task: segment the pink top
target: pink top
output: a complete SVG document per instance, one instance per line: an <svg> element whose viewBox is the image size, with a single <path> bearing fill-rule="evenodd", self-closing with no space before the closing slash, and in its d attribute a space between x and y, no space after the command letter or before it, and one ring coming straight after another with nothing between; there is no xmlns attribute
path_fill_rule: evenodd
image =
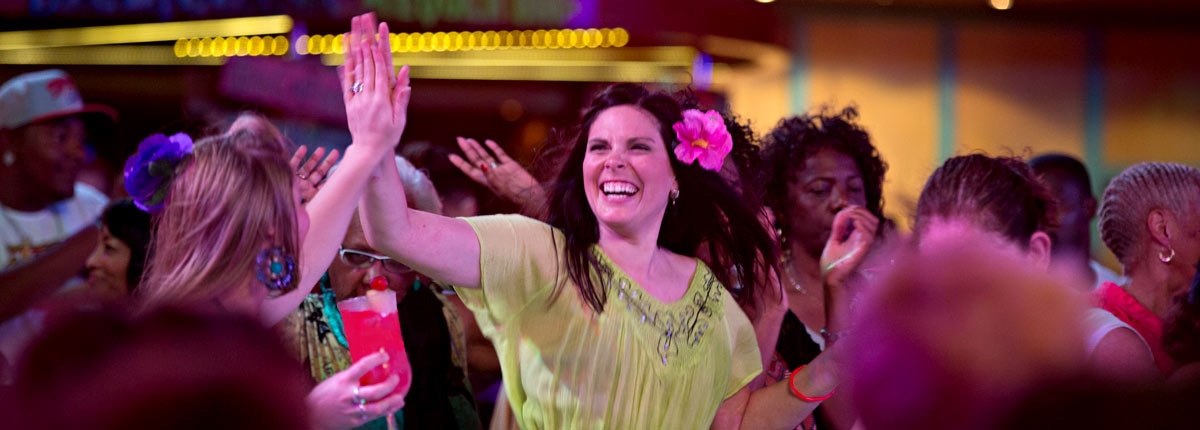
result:
<svg viewBox="0 0 1200 430"><path fill-rule="evenodd" d="M1146 342L1150 348L1156 364L1162 375L1169 376L1175 367L1173 360L1168 356L1163 347L1163 320L1139 302L1121 287L1111 282L1106 282L1092 293L1097 302L1097 306L1110 312L1119 319L1132 327Z"/></svg>

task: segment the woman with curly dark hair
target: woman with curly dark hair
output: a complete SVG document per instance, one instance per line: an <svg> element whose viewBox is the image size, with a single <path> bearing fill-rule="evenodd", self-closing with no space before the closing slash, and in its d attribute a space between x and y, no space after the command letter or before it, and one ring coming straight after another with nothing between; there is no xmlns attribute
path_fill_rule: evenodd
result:
<svg viewBox="0 0 1200 430"><path fill-rule="evenodd" d="M882 215L882 184L886 168L868 134L857 122L858 116L855 108L849 107L835 113L828 111L785 119L767 136L762 158L767 176L765 182L765 202L772 209L781 252L780 277L786 291L784 305L773 310L781 315L782 326L775 349L775 360L765 371L772 380L783 380L787 370L809 362L838 339L844 326L840 319L846 303L844 284L858 268L874 242ZM829 404L833 413L823 406L803 428L849 428L852 421L835 396Z"/></svg>

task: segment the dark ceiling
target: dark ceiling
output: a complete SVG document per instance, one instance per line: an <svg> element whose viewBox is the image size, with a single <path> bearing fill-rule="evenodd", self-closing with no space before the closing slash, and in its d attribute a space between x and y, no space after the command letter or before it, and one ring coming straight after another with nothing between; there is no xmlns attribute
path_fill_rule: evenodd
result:
<svg viewBox="0 0 1200 430"><path fill-rule="evenodd" d="M1200 0L1010 0L1011 8L1007 10L997 10L990 5L990 0L775 0L772 4L778 8L799 13L907 16L919 16L975 19L1003 19L1008 21L1052 22L1057 24L1076 23L1083 25L1111 27L1170 27L1200 31Z"/></svg>

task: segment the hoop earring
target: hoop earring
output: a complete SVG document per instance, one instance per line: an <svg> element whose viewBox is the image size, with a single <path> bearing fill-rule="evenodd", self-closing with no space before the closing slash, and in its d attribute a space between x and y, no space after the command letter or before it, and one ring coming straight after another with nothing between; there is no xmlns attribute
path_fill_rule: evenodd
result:
<svg viewBox="0 0 1200 430"><path fill-rule="evenodd" d="M1161 262L1166 263L1170 263L1176 255L1175 249L1168 247L1170 254L1166 256L1164 256L1162 251L1158 252L1158 256Z"/></svg>
<svg viewBox="0 0 1200 430"><path fill-rule="evenodd" d="M291 288L295 277L295 260L293 256L286 254L282 247L275 246L261 251L256 257L255 272L256 278L270 291L281 291Z"/></svg>
<svg viewBox="0 0 1200 430"><path fill-rule="evenodd" d="M673 207L676 203L676 202L680 195L680 190L677 188L671 190L669 195L670 203Z"/></svg>

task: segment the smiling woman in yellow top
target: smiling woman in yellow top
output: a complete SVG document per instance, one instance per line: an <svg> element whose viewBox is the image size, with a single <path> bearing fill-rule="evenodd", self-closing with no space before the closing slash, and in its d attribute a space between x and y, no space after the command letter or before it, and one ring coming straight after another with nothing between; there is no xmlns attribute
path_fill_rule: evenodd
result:
<svg viewBox="0 0 1200 430"><path fill-rule="evenodd" d="M548 224L515 215L457 219L408 210L403 199L396 199L401 184L395 170L381 161L368 184L360 214L372 247L438 280L455 285L500 355L508 396L518 423L525 428L790 428L800 422L838 382L836 354L825 354L797 373L792 384L777 384L751 393L750 383L762 370L753 328L736 303L755 299L755 292L765 287L774 253L770 237L718 173L729 143L719 115L683 110L671 96L621 83L603 91L584 114L568 156L550 194ZM392 67L388 37L373 38L373 21L355 20L352 35L371 42L350 45L360 63L348 66L357 71ZM388 84L378 82L353 97L387 97ZM707 263L696 259L703 247Z"/></svg>

